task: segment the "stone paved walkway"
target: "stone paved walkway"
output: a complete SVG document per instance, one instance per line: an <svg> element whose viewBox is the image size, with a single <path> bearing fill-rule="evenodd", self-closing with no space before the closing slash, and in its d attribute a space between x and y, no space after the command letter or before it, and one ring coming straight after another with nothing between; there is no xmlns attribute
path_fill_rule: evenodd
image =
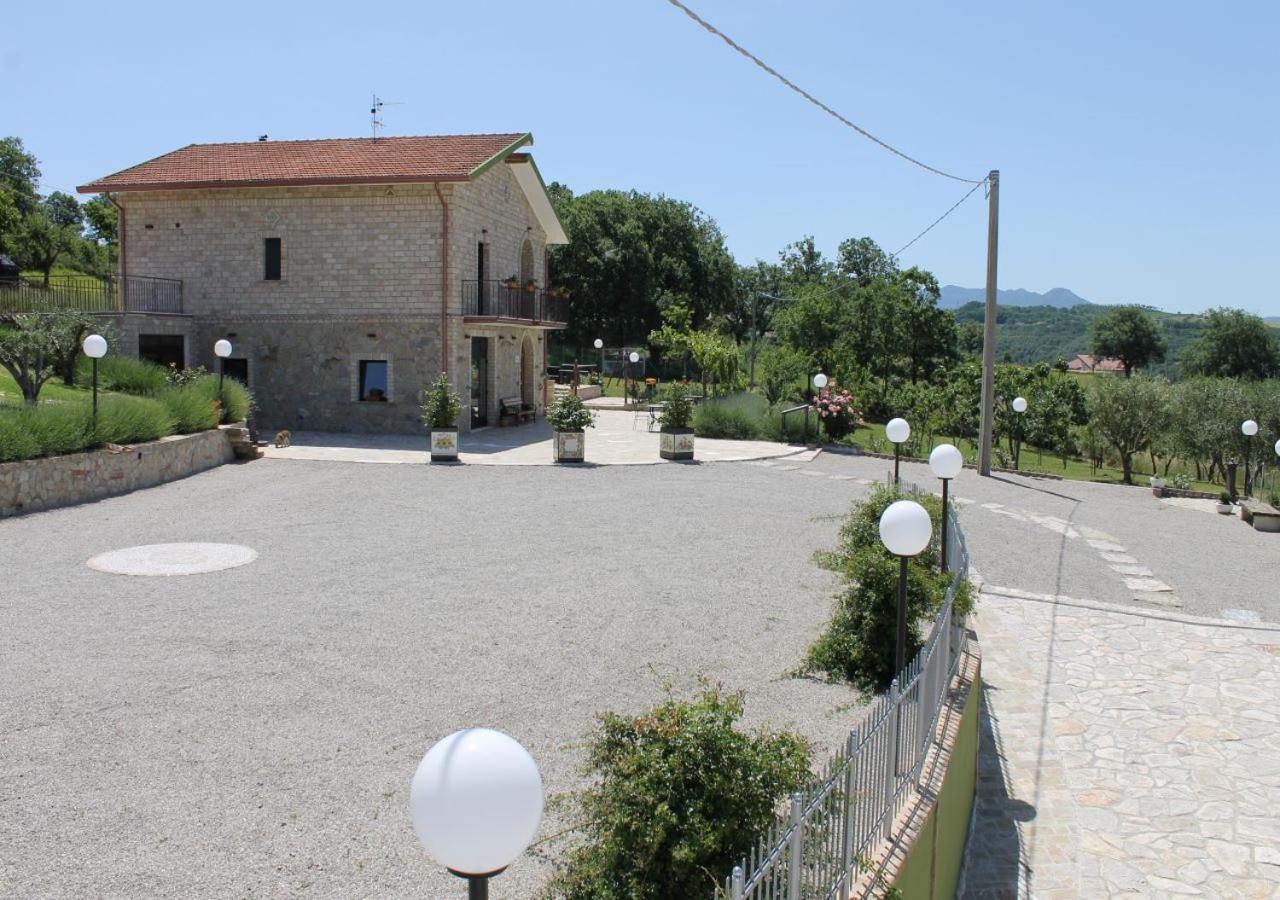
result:
<svg viewBox="0 0 1280 900"><path fill-rule="evenodd" d="M266 447L265 456L276 458L343 462L420 464L428 462L426 433L410 435L379 435L295 432L292 446L285 448ZM586 432L586 462L593 465L639 465L663 463L659 455L659 434L648 429L647 415L614 409L598 408L595 427ZM513 427L492 427L461 436L460 461L474 465L553 465L552 431L544 419L534 423ZM725 462L790 457L805 463L818 453L798 446L761 441L719 440L700 438L696 442L695 459L704 462Z"/></svg>
<svg viewBox="0 0 1280 900"><path fill-rule="evenodd" d="M1190 624L1187 616L1050 602L983 591L975 623L984 654L983 728L978 805L967 858L965 898L1233 897L1280 898L1280 628Z"/></svg>

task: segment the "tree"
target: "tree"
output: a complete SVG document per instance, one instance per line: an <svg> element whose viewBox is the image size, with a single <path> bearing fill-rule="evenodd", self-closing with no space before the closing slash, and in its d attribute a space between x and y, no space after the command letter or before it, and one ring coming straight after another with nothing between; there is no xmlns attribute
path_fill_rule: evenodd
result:
<svg viewBox="0 0 1280 900"><path fill-rule="evenodd" d="M25 217L16 236L16 247L20 265L26 268L33 268L42 272L44 286L48 288L50 281L50 272L59 259L73 247L75 235L70 228L58 226L44 209L38 208Z"/></svg>
<svg viewBox="0 0 1280 900"><path fill-rule="evenodd" d="M1109 309L1090 324L1090 352L1097 357L1119 359L1123 365L1125 376L1129 377L1134 369L1146 367L1150 362L1163 361L1167 350L1167 344L1154 319L1141 308L1134 306L1119 306Z"/></svg>
<svg viewBox="0 0 1280 900"><path fill-rule="evenodd" d="M639 340L662 325L660 298L666 295L682 298L691 311L694 327L705 327L713 318L733 311L738 298L737 269L716 223L691 204L660 196L614 190L594 191L577 197L565 186L554 182L547 190L569 237L569 244L548 248L552 285L570 288L572 315L566 338L571 345L588 346L598 337L622 345Z"/></svg>
<svg viewBox="0 0 1280 900"><path fill-rule="evenodd" d="M0 193L7 193L21 214L26 215L36 208L39 200L37 185L41 175L36 157L26 151L20 138L12 136L0 139Z"/></svg>
<svg viewBox="0 0 1280 900"><path fill-rule="evenodd" d="M86 317L83 313L56 312L9 314L0 316L0 363L10 374L18 385L27 404L36 405L42 387L56 372L59 361L76 352Z"/></svg>
<svg viewBox="0 0 1280 900"><path fill-rule="evenodd" d="M1259 317L1238 309L1218 308L1207 312L1207 323L1202 335L1188 346L1181 357L1185 374L1255 379L1268 378L1280 372L1280 344L1274 331Z"/></svg>
<svg viewBox="0 0 1280 900"><path fill-rule="evenodd" d="M54 191L40 202L50 220L58 228L73 229L78 233L84 221L84 214L78 201L72 196L60 191Z"/></svg>
<svg viewBox="0 0 1280 900"><path fill-rule="evenodd" d="M837 252L837 269L840 274L854 278L859 285L865 286L878 279L890 278L898 272L897 260L892 256L881 249L869 236L855 239L851 238L840 243Z"/></svg>
<svg viewBox="0 0 1280 900"><path fill-rule="evenodd" d="M779 254L784 280L792 287L799 285L825 282L832 273L832 266L816 248L813 236L807 235L800 240L787 244Z"/></svg>
<svg viewBox="0 0 1280 900"><path fill-rule="evenodd" d="M118 243L118 209L101 194L83 203L82 208L90 230L89 238L113 247Z"/></svg>
<svg viewBox="0 0 1280 900"><path fill-rule="evenodd" d="M4 189L0 189L0 252L7 253L14 251L13 245L16 241L16 235L21 223L21 215L10 193Z"/></svg>
<svg viewBox="0 0 1280 900"><path fill-rule="evenodd" d="M1100 379L1095 382L1091 406L1090 425L1101 439L1114 448L1120 459L1125 483L1132 483L1132 456L1145 449L1165 431L1170 421L1170 411L1167 382L1139 376L1125 379Z"/></svg>
<svg viewBox="0 0 1280 900"><path fill-rule="evenodd" d="M808 366L805 357L796 351L780 346L768 346L762 353L760 361L763 372L761 384L766 399L772 407L794 396L800 383L806 378Z"/></svg>

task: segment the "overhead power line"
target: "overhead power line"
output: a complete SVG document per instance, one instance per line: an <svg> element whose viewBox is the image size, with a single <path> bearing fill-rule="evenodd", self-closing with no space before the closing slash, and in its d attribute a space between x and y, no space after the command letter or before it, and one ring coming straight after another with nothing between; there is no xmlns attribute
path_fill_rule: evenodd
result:
<svg viewBox="0 0 1280 900"><path fill-rule="evenodd" d="M945 219L970 197L978 188L986 184L986 180L977 183L958 201L937 219L898 250L894 252L893 256L897 257L901 255L905 250L909 248Z"/></svg>
<svg viewBox="0 0 1280 900"><path fill-rule="evenodd" d="M667 0L670 4L681 10L692 20L713 35L719 37L730 47L790 89L840 122L886 150L919 167L940 176L964 183L979 185L985 183L986 179L975 180L948 173L923 162L890 145L856 124L797 85L700 16L679 0Z"/></svg>

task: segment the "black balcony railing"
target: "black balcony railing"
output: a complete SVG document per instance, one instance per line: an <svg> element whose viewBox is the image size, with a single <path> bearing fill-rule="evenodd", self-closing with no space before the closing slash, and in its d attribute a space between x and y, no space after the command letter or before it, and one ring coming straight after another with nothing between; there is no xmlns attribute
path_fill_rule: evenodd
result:
<svg viewBox="0 0 1280 900"><path fill-rule="evenodd" d="M178 314L183 313L182 280L137 276L99 278L87 276L57 276L50 278L47 287L42 281L23 278L15 282L0 282L0 312L31 312L57 310L74 310L93 313L128 312Z"/></svg>
<svg viewBox="0 0 1280 900"><path fill-rule="evenodd" d="M508 287L505 282L469 280L462 283L463 315L468 318L487 318L528 322L545 325L561 326L568 323L569 299L564 297L553 297L542 290L536 289L531 291L521 287Z"/></svg>

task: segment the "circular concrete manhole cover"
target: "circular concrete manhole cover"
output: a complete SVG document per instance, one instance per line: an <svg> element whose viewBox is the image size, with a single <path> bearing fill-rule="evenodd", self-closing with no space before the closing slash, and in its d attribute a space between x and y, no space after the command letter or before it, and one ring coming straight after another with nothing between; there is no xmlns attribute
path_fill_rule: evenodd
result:
<svg viewBox="0 0 1280 900"><path fill-rule="evenodd" d="M257 551L243 545L212 543L168 543L132 547L105 553L88 560L86 565L95 570L115 574L142 576L172 576L197 574L217 571L248 564L257 558Z"/></svg>

